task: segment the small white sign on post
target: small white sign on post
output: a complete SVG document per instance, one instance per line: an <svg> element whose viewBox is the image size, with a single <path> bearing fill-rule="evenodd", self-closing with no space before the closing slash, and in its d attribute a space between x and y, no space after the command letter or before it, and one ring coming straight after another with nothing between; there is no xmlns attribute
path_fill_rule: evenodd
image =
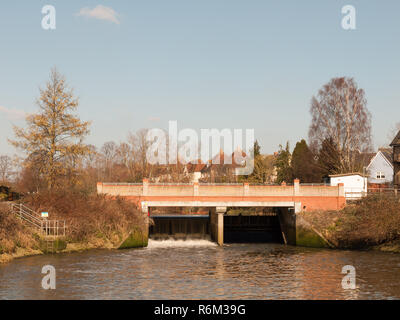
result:
<svg viewBox="0 0 400 320"><path fill-rule="evenodd" d="M48 218L49 215L48 212L41 212L41 217L44 218Z"/></svg>

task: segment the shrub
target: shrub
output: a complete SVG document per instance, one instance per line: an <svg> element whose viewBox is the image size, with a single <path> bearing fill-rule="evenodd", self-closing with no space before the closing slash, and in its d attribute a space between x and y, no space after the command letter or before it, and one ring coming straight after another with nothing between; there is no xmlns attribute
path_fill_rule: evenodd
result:
<svg viewBox="0 0 400 320"><path fill-rule="evenodd" d="M400 204L399 199L391 195L372 195L359 200L354 204L346 207L342 210L341 215L336 224L336 228L334 236L340 245L344 247L363 247L380 244L400 239Z"/></svg>
<svg viewBox="0 0 400 320"><path fill-rule="evenodd" d="M39 212L44 211L49 212L49 219L54 220L65 220L67 227L66 235L69 241L75 242L90 241L96 239L100 239L117 244L123 237L127 236L132 229L139 227L144 231L145 225L145 216L136 208L135 204L121 198L112 199L103 195L89 194L75 190L57 190L57 192L44 192L29 195L24 198L24 203Z"/></svg>
<svg viewBox="0 0 400 320"><path fill-rule="evenodd" d="M326 236L331 241L341 248L364 248L381 244L397 240L400 240L400 205L399 198L386 194L371 195L348 205L340 211L317 211L302 214L304 218L310 222Z"/></svg>
<svg viewBox="0 0 400 320"><path fill-rule="evenodd" d="M0 254L6 253L11 254L15 252L18 247L29 249L36 249L38 245L37 240L34 236L31 230L23 225L21 221L14 216L9 210L8 206L0 203Z"/></svg>

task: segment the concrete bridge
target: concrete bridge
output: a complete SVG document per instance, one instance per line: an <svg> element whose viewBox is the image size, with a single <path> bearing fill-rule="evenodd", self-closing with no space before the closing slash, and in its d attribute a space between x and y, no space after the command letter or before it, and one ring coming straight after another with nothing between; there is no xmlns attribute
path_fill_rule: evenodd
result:
<svg viewBox="0 0 400 320"><path fill-rule="evenodd" d="M194 207L209 208L210 216L210 229L211 237L219 243L223 245L224 215L229 207L260 207L279 208L281 213L280 219L283 233L293 219L290 215L295 215L300 212L316 210L340 210L346 203L343 185L333 186L300 184L299 180L295 179L293 185L251 185L247 183L241 184L150 184L148 180L144 179L142 184L116 183L97 183L97 193L112 196L120 196L135 202L143 211L150 214L150 208L171 207ZM285 242L289 242L290 232L286 231Z"/></svg>

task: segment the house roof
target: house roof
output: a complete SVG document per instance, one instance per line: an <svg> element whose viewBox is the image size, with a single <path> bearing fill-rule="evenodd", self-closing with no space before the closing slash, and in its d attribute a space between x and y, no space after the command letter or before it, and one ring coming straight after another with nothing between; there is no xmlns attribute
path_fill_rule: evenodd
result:
<svg viewBox="0 0 400 320"><path fill-rule="evenodd" d="M345 173L341 174L329 175L329 177L340 177L349 176L353 176L357 175L363 177L368 177L368 176L358 172L353 172L355 173Z"/></svg>
<svg viewBox="0 0 400 320"><path fill-rule="evenodd" d="M400 146L400 129L399 131L394 139L390 145L391 147L394 146Z"/></svg>
<svg viewBox="0 0 400 320"><path fill-rule="evenodd" d="M393 152L392 148L380 148L379 150L383 155L389 163L393 164Z"/></svg>
<svg viewBox="0 0 400 320"><path fill-rule="evenodd" d="M186 165L187 167L188 172L201 172L205 169L207 168L207 164L202 162L202 160L200 159L193 161L189 163Z"/></svg>
<svg viewBox="0 0 400 320"><path fill-rule="evenodd" d="M378 155L381 154L386 161L393 167L393 163L392 158L393 158L392 154L392 149L390 148L379 148L377 153L375 155L370 161L367 167L368 170L369 168Z"/></svg>
<svg viewBox="0 0 400 320"><path fill-rule="evenodd" d="M243 151L238 149L233 152L230 156L230 158L228 155L229 162L225 164L225 154L222 149L221 151L210 160L208 162L209 167L223 165L229 166L233 168L240 167L244 164L242 163L237 163L236 159L242 157L243 159L246 158L246 153Z"/></svg>

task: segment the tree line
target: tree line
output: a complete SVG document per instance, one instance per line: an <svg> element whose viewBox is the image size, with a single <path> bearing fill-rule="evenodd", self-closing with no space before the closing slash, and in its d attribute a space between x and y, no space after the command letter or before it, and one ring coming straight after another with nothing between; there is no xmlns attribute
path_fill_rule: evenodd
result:
<svg viewBox="0 0 400 320"><path fill-rule="evenodd" d="M22 191L30 192L45 189L51 190L61 187L78 187L88 190L94 190L97 181L120 182L141 182L143 178L167 177L167 181L186 182L183 174L185 167L180 164L164 166L148 164L146 157L149 144L146 138L147 131L143 129L129 134L126 140L119 143L108 141L100 148L85 143L85 138L90 134L90 122L83 121L76 115L79 102L64 78L54 67L50 74L50 78L45 87L40 89L40 94L37 100L38 112L26 117L26 128L14 127L15 138L8 141L24 153L24 157L17 162L14 179ZM296 144L292 153L288 143L273 155L263 155L257 140L254 146L254 171L250 176L228 177L226 172L215 178L215 182L233 181L257 183L273 183L290 182L297 177L303 182L315 183L322 182L327 175L347 172L362 171L362 155L371 151L371 116L368 110L364 91L358 87L353 78L333 78L319 90L316 96L312 97L310 105L311 121L309 129L308 144L304 138ZM10 174L13 163L10 157L2 156L0 160L0 178L3 183L10 180Z"/></svg>

